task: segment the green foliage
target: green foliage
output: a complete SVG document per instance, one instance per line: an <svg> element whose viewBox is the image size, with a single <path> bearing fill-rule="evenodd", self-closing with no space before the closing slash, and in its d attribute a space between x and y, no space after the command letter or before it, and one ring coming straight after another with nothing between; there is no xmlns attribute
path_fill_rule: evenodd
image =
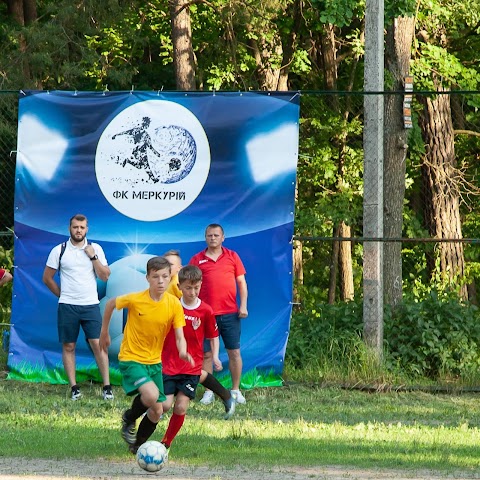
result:
<svg viewBox="0 0 480 480"><path fill-rule="evenodd" d="M319 10L319 19L322 24L331 24L340 28L351 24L354 17L359 17L363 16L363 10L365 7L365 1L347 0L336 1L330 0L312 0L312 5Z"/></svg>
<svg viewBox="0 0 480 480"><path fill-rule="evenodd" d="M480 82L480 73L475 69L464 66L461 60L440 46L429 44L423 44L421 50L422 55L412 64L412 72L415 77L415 82L418 86L428 90L437 90L437 85L435 78L441 77L444 85L455 87L465 90L476 90ZM432 70L436 75L432 77Z"/></svg>
<svg viewBox="0 0 480 480"><path fill-rule="evenodd" d="M351 346L358 345L358 341L361 337L362 327L362 305L358 302L350 302L331 305L315 301L314 295L307 297L302 307L293 312L290 332L286 355L287 361L290 367L299 370L310 368L314 365L323 370L322 377L328 368L335 364L344 366L346 361L357 365L359 360Z"/></svg>
<svg viewBox="0 0 480 480"><path fill-rule="evenodd" d="M385 3L385 8L384 15L386 23L390 23L394 19L402 16L409 17L415 15L417 3L416 0L387 0Z"/></svg>
<svg viewBox="0 0 480 480"><path fill-rule="evenodd" d="M401 305L386 309L384 328L385 349L383 363L377 364L362 341L363 323L363 307L360 301L340 303L330 305L319 299L317 291L299 291L304 303L293 311L289 341L286 353L287 372L294 375L302 375L304 379L343 382L382 383L409 382L442 381L446 379L457 379L460 384L477 384L480 378L480 312L476 306L460 301L453 282L447 284L439 276L427 286L418 278L412 281L413 285Z"/></svg>
<svg viewBox="0 0 480 480"><path fill-rule="evenodd" d="M399 367L409 375L436 378L443 376L470 378L479 378L480 370L480 313L477 307L459 301L457 294L450 289L439 290L422 287L422 291L417 291L417 297L410 296L405 299L403 304L388 312L385 319L386 356L388 364Z"/></svg>

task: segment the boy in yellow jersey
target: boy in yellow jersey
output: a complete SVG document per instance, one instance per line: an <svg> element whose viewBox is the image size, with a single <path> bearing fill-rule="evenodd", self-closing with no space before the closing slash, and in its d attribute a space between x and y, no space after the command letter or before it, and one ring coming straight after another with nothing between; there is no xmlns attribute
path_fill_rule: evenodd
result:
<svg viewBox="0 0 480 480"><path fill-rule="evenodd" d="M193 359L187 351L187 347L183 332L185 324L183 309L178 298L166 292L171 276L171 269L169 261L162 257L154 257L148 260L146 278L150 288L141 292L131 293L110 299L105 306L99 342L102 349L107 351L110 344L109 326L113 310L128 309L128 316L119 353L119 368L122 374L122 386L126 394L134 397L131 407L123 413L121 434L134 455L138 449L154 432L163 412L162 402L166 400L163 387L161 356L166 335L173 328L179 358L193 365ZM146 412L136 431L135 430L136 420Z"/></svg>

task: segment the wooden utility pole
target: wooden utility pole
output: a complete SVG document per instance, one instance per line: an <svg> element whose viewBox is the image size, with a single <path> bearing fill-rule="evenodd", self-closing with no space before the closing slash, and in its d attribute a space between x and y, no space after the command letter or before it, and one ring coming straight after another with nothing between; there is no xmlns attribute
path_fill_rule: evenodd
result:
<svg viewBox="0 0 480 480"><path fill-rule="evenodd" d="M383 133L384 99L382 93L384 89L384 0L366 0L365 29L364 113L364 181L363 224L363 237L378 238L383 237ZM383 243L378 241L366 241L364 245L363 262L363 282L364 304L363 308L364 330L364 336L366 344L373 349L379 360L382 356L383 350Z"/></svg>

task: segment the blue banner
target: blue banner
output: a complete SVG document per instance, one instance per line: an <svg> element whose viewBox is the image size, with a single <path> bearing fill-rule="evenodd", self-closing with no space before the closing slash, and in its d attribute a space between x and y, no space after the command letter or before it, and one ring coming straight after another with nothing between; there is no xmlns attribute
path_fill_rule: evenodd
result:
<svg viewBox="0 0 480 480"><path fill-rule="evenodd" d="M47 255L54 246L69 238L69 218L76 213L86 214L89 224L88 239L102 245L111 269L108 283L98 282L101 311L108 298L146 288L145 270L147 259L171 249L179 249L185 265L194 253L206 248L204 233L207 224L218 223L224 227L226 238L224 246L236 251L244 262L249 293L248 303L249 317L242 321L243 388L280 384L291 313L292 289L292 246L296 169L298 150L299 93L294 92L256 93L114 92L22 92L19 104L19 115L15 199L15 270L8 365L10 378L66 384L57 332L57 299L41 281ZM77 346L77 380L100 379L93 356L81 333ZM111 323L112 345L110 356L113 383L119 383L116 357L122 336L123 312L115 312ZM220 357L226 368L228 359L222 346Z"/></svg>

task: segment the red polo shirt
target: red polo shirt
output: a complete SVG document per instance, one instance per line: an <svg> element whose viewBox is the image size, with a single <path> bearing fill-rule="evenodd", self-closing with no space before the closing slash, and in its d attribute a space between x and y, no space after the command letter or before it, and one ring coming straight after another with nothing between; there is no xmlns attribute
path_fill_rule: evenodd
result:
<svg viewBox="0 0 480 480"><path fill-rule="evenodd" d="M206 249L196 254L190 259L189 264L198 266L202 270L203 276L202 286L199 295L200 298L212 307L214 315L220 315L234 313L238 312L238 307L236 298L237 290L236 278L246 273L245 267L237 253L222 246L222 253L216 261L206 255Z"/></svg>

